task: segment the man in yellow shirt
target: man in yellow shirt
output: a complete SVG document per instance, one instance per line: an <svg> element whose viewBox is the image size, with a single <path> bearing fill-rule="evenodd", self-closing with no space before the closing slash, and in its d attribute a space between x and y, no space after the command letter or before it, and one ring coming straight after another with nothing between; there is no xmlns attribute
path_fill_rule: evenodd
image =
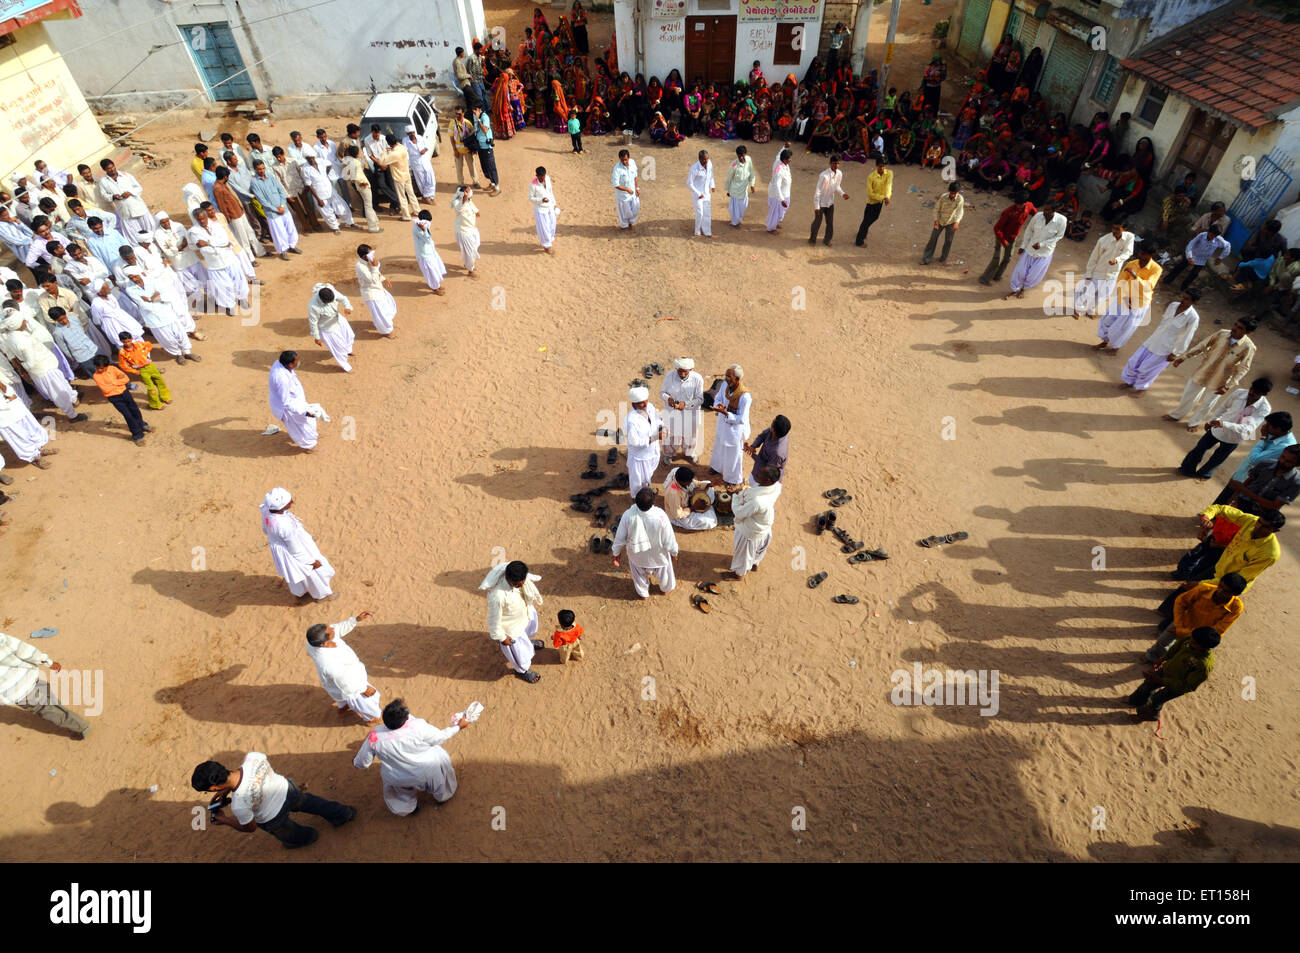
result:
<svg viewBox="0 0 1300 953"><path fill-rule="evenodd" d="M1154 662L1165 657L1176 642L1186 638L1197 628L1208 627L1223 635L1245 609L1240 595L1246 587L1246 580L1239 573L1227 573L1218 583L1202 582L1183 592L1174 600L1172 618L1163 624L1157 634L1157 640L1145 654L1146 660Z"/></svg>
<svg viewBox="0 0 1300 953"><path fill-rule="evenodd" d="M1186 590L1203 581L1217 584L1229 574L1235 573L1245 581L1243 592L1251 586L1257 577L1280 557L1280 546L1275 533L1285 525L1286 517L1281 511L1265 511L1263 515L1256 516L1227 505L1210 505L1199 516L1202 537L1209 536L1216 518L1220 517L1239 528L1224 548L1209 575L1187 581L1164 600L1158 610L1165 618L1172 618L1175 600Z"/></svg>
<svg viewBox="0 0 1300 953"><path fill-rule="evenodd" d="M890 204L892 193L893 172L886 167L887 163L883 156L875 159L876 169L867 177L867 200L862 221L855 240L855 245L862 248L865 244L869 229L879 217L884 207Z"/></svg>
<svg viewBox="0 0 1300 953"><path fill-rule="evenodd" d="M191 162L191 168L196 180L201 181L204 164L204 160L207 156L209 152L208 146L203 143L196 143L194 146L195 155Z"/></svg>

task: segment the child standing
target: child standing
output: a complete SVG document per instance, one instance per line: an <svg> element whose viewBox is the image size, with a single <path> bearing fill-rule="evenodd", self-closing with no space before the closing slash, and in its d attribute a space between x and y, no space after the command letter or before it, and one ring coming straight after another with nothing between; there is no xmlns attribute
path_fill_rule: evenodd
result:
<svg viewBox="0 0 1300 953"><path fill-rule="evenodd" d="M133 339L128 331L124 331L119 334L120 345L118 364L128 374L138 374L147 391L149 409L155 410L162 409L163 405L172 403L172 397L160 370L150 359L151 343Z"/></svg>
<svg viewBox="0 0 1300 953"><path fill-rule="evenodd" d="M559 651L561 663L566 663L571 656L578 659L584 658L585 654L579 641L584 633L582 627L575 624L575 614L568 609L558 612L558 620L560 628L553 633L553 646Z"/></svg>
<svg viewBox="0 0 1300 953"><path fill-rule="evenodd" d="M572 149L573 154L583 154L581 131L581 123L578 118L576 109L570 109L567 124L567 130L571 137Z"/></svg>

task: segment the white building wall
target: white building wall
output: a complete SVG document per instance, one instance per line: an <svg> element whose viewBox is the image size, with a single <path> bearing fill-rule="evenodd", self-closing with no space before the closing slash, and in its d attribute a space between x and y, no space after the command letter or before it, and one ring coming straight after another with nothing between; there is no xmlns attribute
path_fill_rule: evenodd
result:
<svg viewBox="0 0 1300 953"><path fill-rule="evenodd" d="M455 46L469 47L476 36L487 38L482 0L404 0L393 4L363 3L348 0L180 0L164 5L152 0L81 0L82 18L48 23L49 33L89 101L103 109L154 108L186 102L199 107L211 101L180 27L220 21L230 26L259 100L314 99L323 95L360 94L391 90L427 91L436 87L449 87Z"/></svg>

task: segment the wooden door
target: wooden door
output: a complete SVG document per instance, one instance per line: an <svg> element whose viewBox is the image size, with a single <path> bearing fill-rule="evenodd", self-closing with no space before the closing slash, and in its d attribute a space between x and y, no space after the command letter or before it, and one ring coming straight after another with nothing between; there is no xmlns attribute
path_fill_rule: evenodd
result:
<svg viewBox="0 0 1300 953"><path fill-rule="evenodd" d="M1232 125L1201 110L1196 110L1190 119L1186 136L1172 169L1179 182L1188 171L1196 171L1202 187L1210 181L1236 130Z"/></svg>
<svg viewBox="0 0 1300 953"><path fill-rule="evenodd" d="M698 76L705 82L733 82L736 75L735 48L738 16L713 16L712 15L686 17L686 45L684 78L688 89Z"/></svg>

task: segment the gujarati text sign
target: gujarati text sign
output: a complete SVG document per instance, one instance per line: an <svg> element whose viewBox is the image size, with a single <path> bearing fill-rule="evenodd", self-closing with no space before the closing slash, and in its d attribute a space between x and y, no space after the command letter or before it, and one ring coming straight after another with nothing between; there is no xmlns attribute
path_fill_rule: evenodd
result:
<svg viewBox="0 0 1300 953"><path fill-rule="evenodd" d="M821 20L823 9L823 0L741 0L739 16L739 22L768 22L772 21L814 23Z"/></svg>

